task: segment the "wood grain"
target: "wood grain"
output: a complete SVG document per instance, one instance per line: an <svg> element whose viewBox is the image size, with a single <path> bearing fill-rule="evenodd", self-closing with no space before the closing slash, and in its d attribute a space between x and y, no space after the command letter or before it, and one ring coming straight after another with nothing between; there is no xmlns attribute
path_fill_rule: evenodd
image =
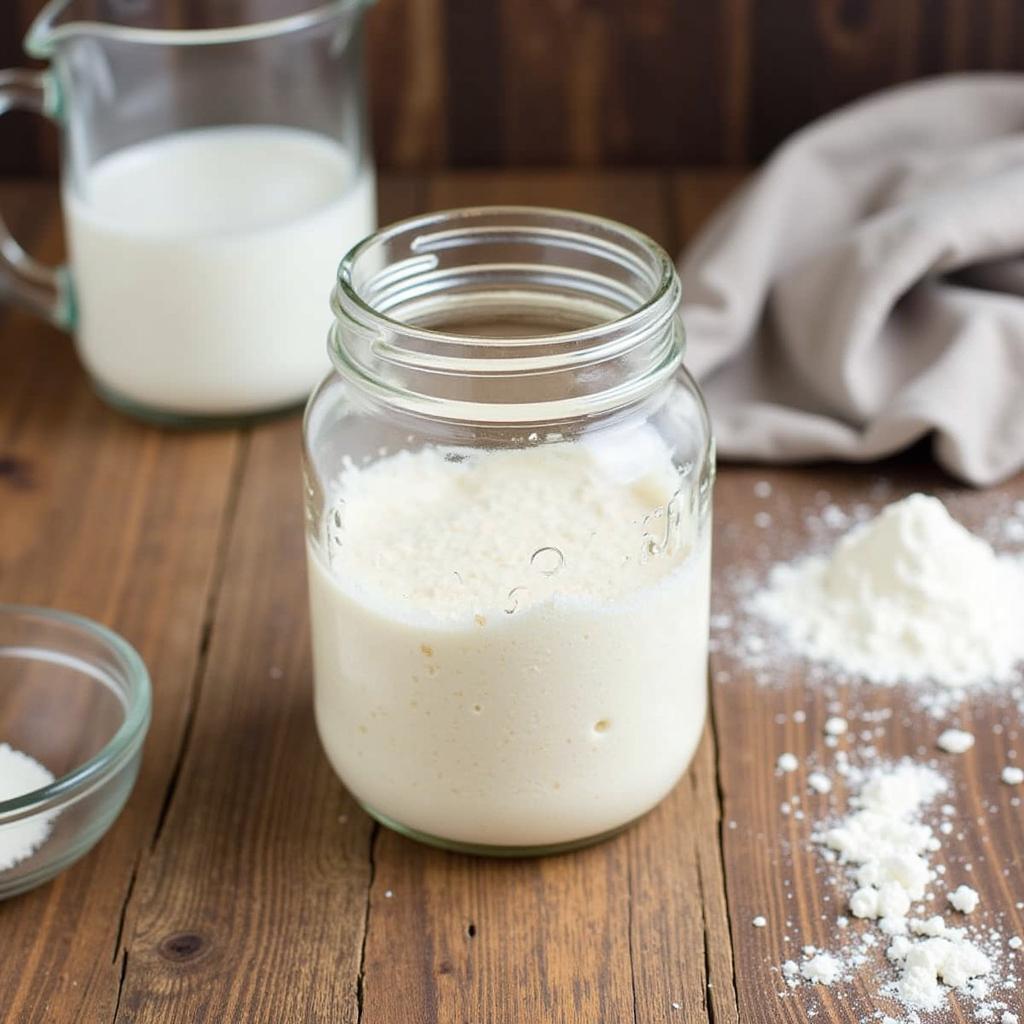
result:
<svg viewBox="0 0 1024 1024"><path fill-rule="evenodd" d="M377 0L368 14L370 100L377 158L380 167L425 170L457 167L547 165L575 167L694 164L719 166L759 161L791 131L844 102L907 79L953 70L1024 69L1024 6L1014 0L748 0L631 0L627 3L604 0ZM11 115L0 128L0 174L56 169L53 128L25 115ZM262 17L294 8L297 0L250 0L210 5L190 0L169 0L159 6L163 23L223 22L239 10ZM0 65L24 63L19 40L43 0L12 0L0 7Z"/></svg>
<svg viewBox="0 0 1024 1024"><path fill-rule="evenodd" d="M608 163L669 164L676 160L676 154L685 149L688 164L720 163L731 157L726 102L732 76L742 73L734 61L738 52L732 45L734 8L729 4L680 3L675 0L639 0L626 4L610 4L607 10L614 57L605 79L607 134L604 157Z"/></svg>
<svg viewBox="0 0 1024 1024"><path fill-rule="evenodd" d="M449 96L444 72L448 51L440 0L421 0L413 5L401 0L379 0L367 25L367 58L374 73L383 82L379 89L371 89L371 118L376 159L381 166L389 168L420 168L444 163L449 137L448 110L454 115L457 99Z"/></svg>
<svg viewBox="0 0 1024 1024"><path fill-rule="evenodd" d="M676 214L675 226L678 245L681 249L688 245L717 210L732 196L737 192L745 177L740 171L705 170L690 170L674 174L672 184L672 198Z"/></svg>
<svg viewBox="0 0 1024 1024"><path fill-rule="evenodd" d="M918 4L910 2L887 3L796 0L788 5L789 18L778 18L776 5L761 3L754 6L751 25L750 120L750 154L755 159L762 159L780 140L815 117L879 88L879 83L896 84L917 74L916 46L921 32L921 14ZM958 27L952 30L959 39L965 29Z"/></svg>
<svg viewBox="0 0 1024 1024"><path fill-rule="evenodd" d="M293 418L255 429L248 442L245 469L192 730L163 830L140 873L125 927L126 970L117 1020L134 1022L251 1021L356 1021L358 972L369 870L369 824L338 786L316 740L312 713L299 470L300 424Z"/></svg>
<svg viewBox="0 0 1024 1024"><path fill-rule="evenodd" d="M669 183L665 175L657 172L633 171L572 172L536 170L497 174L486 171L469 171L449 173L433 177L427 200L431 209L445 209L464 205L517 204L552 206L611 217L640 229L668 248L674 245L674 224L669 205Z"/></svg>
<svg viewBox="0 0 1024 1024"><path fill-rule="evenodd" d="M0 385L0 601L43 604L85 614L118 630L139 649L151 672L154 696L153 720L136 789L120 819L94 850L50 885L0 905L0 924L8 969L0 970L0 1005L7 1020L22 1022L103 1021L113 1017L121 966L118 946L121 912L131 892L134 874L154 835L189 714L192 688L238 453L233 434L167 434L133 423L107 409L92 395L68 338L18 311L0 313L4 367ZM56 260L61 246L55 199L52 188L7 186L0 191L0 203L13 212L11 225L41 259Z"/></svg>

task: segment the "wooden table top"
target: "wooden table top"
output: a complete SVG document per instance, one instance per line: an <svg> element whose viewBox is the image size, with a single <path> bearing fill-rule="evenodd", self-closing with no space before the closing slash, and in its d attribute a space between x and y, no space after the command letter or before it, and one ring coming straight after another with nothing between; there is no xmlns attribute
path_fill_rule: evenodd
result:
<svg viewBox="0 0 1024 1024"><path fill-rule="evenodd" d="M88 615L118 630L139 648L154 678L154 714L138 784L121 818L93 851L49 885L0 905L0 1009L11 1022L363 1022L367 1024L590 1024L802 1021L817 1007L820 1019L854 1023L876 1006L877 986L862 978L841 989L802 988L783 999L776 966L806 943L828 944L843 897L807 844L814 814L780 816L779 803L807 791L805 769L782 777L772 770L781 751L820 756L829 701L895 712L877 746L886 758L930 748L941 725L913 708L899 690L839 688L830 696L791 665L767 686L725 650L712 655L713 715L691 770L661 806L620 837L573 855L503 863L429 850L375 825L343 791L320 749L313 723L299 472L299 417L221 432L170 432L138 424L108 409L92 394L66 337L15 310L0 317L0 600L48 605ZM959 488L933 470L907 461L877 469L722 467L716 490L716 608L728 611L727 573L772 554L791 554L804 539L804 513L827 492L841 507L877 499L883 469L893 496L921 487L939 492L966 523L977 526L1024 491L1021 480L985 493ZM738 180L724 172L474 173L385 178L380 191L383 222L427 208L504 201L575 207L624 220L676 250ZM1017 712L998 702L977 700L948 719L979 734L977 747L957 761L957 805L970 830L934 857L976 888L1006 934L1023 933L1022 812L998 777L1016 737ZM0 183L0 207L19 236L41 258L57 258L62 239L53 189L42 184ZM826 797L803 796L805 806L823 813ZM772 517L768 530L753 523L759 509ZM767 500L754 494L762 479L774 489Z"/></svg>

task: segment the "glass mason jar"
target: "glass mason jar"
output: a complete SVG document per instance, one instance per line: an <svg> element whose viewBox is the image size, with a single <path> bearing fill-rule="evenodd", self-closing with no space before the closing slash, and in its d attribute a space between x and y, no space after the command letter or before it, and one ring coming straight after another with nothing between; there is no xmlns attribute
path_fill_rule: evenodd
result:
<svg viewBox="0 0 1024 1024"><path fill-rule="evenodd" d="M60 126L62 196L70 265L53 270L30 259L0 223L0 292L73 334L79 357L99 393L115 407L150 420L180 425L239 420L294 407L305 400L329 367L321 339L331 322L322 291L342 252L376 227L375 180L368 146L362 32L366 0L275 0L275 21L244 20L238 4L169 4L161 0L49 0L27 33L26 50L50 63L44 71L0 70L0 113L19 108L49 116Z"/></svg>
<svg viewBox="0 0 1024 1024"><path fill-rule="evenodd" d="M608 220L558 210L505 207L458 210L419 217L381 230L351 250L339 268L329 349L335 368L309 401L304 425L307 528L317 726L330 762L356 799L379 821L405 834L442 847L501 856L551 852L584 845L616 832L655 806L680 779L699 741L705 720L713 445L704 400L684 367L679 278L668 255L646 236Z"/></svg>

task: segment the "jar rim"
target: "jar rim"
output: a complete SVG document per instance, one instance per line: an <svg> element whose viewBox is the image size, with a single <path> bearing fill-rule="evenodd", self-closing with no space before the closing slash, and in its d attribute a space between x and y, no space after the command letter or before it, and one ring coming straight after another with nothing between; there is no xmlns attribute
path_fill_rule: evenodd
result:
<svg viewBox="0 0 1024 1024"><path fill-rule="evenodd" d="M337 316L342 296L352 303L363 315L389 329L401 331L404 336L427 342L442 342L449 345L473 344L478 340L468 335L432 329L388 316L366 300L355 283L353 276L357 264L370 250L404 233L420 228L426 229L443 222L485 217L547 217L553 220L568 218L619 236L641 247L659 269L659 280L651 295L639 305L619 317L577 330L502 338L502 344L512 347L586 342L612 331L627 331L639 326L670 299L674 308L680 298L671 294L679 288L675 265L665 250L647 234L612 219L592 214L543 206L503 204L452 208L418 215L395 222L361 240L346 253L337 270L337 284L332 299L332 308Z"/></svg>
<svg viewBox="0 0 1024 1024"><path fill-rule="evenodd" d="M330 303L335 316L327 347L336 371L364 392L392 406L438 418L466 421L550 422L600 414L636 403L668 379L682 361L685 336L679 316L681 285L673 261L659 245L643 233L611 219L548 207L501 205L450 209L409 218L379 230L353 247L340 264ZM464 331L455 326L468 313L470 318Z"/></svg>

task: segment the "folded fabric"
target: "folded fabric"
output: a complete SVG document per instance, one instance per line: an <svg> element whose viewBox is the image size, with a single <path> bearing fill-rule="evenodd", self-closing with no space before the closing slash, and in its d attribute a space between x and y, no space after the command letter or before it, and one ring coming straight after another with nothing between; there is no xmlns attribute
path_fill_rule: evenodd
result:
<svg viewBox="0 0 1024 1024"><path fill-rule="evenodd" d="M866 461L890 454L933 432L935 456L950 472L978 486L1004 479L1024 466L1024 74L951 75L890 90L825 117L793 136L693 242L681 261L689 365L707 394L720 452L727 457L787 462L826 458Z"/></svg>

